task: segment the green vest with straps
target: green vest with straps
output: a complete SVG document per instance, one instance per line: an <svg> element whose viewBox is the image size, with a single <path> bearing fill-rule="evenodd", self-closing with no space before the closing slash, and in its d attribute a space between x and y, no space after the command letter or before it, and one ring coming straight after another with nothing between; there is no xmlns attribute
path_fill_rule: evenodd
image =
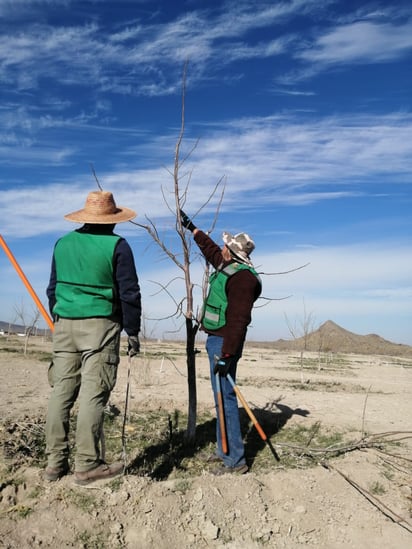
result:
<svg viewBox="0 0 412 549"><path fill-rule="evenodd" d="M229 278L238 272L244 270L248 270L257 277L260 283L260 277L253 267L239 263L231 263L222 269L217 270L210 275L209 282L209 291L203 307L202 325L207 329L212 330L216 330L223 327L226 323L226 312L228 304L226 290L226 285Z"/></svg>
<svg viewBox="0 0 412 549"><path fill-rule="evenodd" d="M116 305L113 261L114 251L117 243L121 237L114 235L100 235L84 233L73 231L60 239L56 244L54 252L56 271L56 303L52 312L64 318L110 317L113 313Z"/></svg>

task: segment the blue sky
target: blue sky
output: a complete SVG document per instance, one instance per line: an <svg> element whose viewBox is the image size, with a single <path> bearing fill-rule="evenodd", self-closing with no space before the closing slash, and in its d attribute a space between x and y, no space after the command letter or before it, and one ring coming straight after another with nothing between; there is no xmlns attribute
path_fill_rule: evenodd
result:
<svg viewBox="0 0 412 549"><path fill-rule="evenodd" d="M187 0L178 2L145 0L124 1L86 0L0 0L0 231L44 304L54 240L77 226L62 219L65 214L83 207L88 192L97 188L91 169L92 164L103 188L113 192L118 204L136 208L141 223L151 218L170 248L179 253L174 237L174 218L163 198L173 203L171 171L181 118L181 88L183 65L188 60L186 99L186 129L182 149L182 158L197 144L181 171L183 185L189 184L185 210L192 215L205 203L218 180L227 182L224 201L213 237L220 242L222 230L250 233L256 242L253 261L261 273L280 273L308 263L307 268L285 275L263 275L263 296L276 300L258 302L248 336L251 340L272 340L290 336L286 320L299 331L305 310L312 318L314 328L329 319L358 334L376 333L395 342L412 344L412 256L411 252L412 114L412 4L408 1L293 0L284 2ZM144 230L127 223L116 228L133 247L142 288L146 335L161 337L181 326L182 320L157 321L174 312L174 304L158 287L174 279L169 289L177 301L186 291L175 264L163 256ZM33 303L5 255L1 252L0 319L14 321L16 308L32 316ZM217 202L216 197L196 217L195 223L204 229L210 227ZM193 249L193 279L201 281L201 266Z"/></svg>

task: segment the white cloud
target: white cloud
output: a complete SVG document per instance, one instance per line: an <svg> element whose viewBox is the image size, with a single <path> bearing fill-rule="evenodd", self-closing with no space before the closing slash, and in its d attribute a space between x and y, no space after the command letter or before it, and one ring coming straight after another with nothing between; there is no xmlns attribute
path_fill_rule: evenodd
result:
<svg viewBox="0 0 412 549"><path fill-rule="evenodd" d="M380 293L382 288L396 289L397 295L388 293L387 297L397 297L408 298L410 294L410 281L412 277L412 257L410 251L410 246L383 241L381 242L368 242L360 244L312 248L280 253L260 254L253 260L262 267L258 269L267 272L282 272L310 262L308 266L301 270L281 276L264 277L266 289L270 292L276 292L277 297L281 291L285 296L294 293L320 293L324 295L335 296L338 290L342 296L353 297L386 297Z"/></svg>
<svg viewBox="0 0 412 549"><path fill-rule="evenodd" d="M312 46L302 51L297 57L313 63L334 65L338 64L361 63L374 63L388 61L403 55L412 49L412 20L403 24L383 23L378 23L370 21L361 21L336 27L317 38Z"/></svg>
<svg viewBox="0 0 412 549"><path fill-rule="evenodd" d="M15 29L3 33L0 39L0 74L4 82L16 85L19 90L29 90L37 87L42 78L66 85L90 85L97 89L125 94L139 94L158 95L175 92L180 86L180 74L183 63L189 58L191 64L190 83L203 78L217 78L216 70L232 62L253 57L263 58L282 54L292 38L287 35L256 44L251 38L250 32L280 23L296 14L312 10L317 3L311 0L296 0L274 6L251 4L247 2L228 2L215 9L188 11L171 21L156 24L152 19L128 22L124 28L110 33L94 22L79 26L53 26L46 23L28 20L28 26ZM31 12L39 9L40 15L45 4L40 2L30 4ZM20 1L16 12L28 8L28 3ZM5 9L3 15L12 16L9 10ZM69 7L69 2L61 2L62 6ZM51 6L59 6L54 2L49 2Z"/></svg>
<svg viewBox="0 0 412 549"><path fill-rule="evenodd" d="M43 22L44 18L33 16L37 9L41 15L46 6L68 8L71 2L19 2L15 14L30 8L33 20L28 20L29 26L4 31L0 40L0 75L3 81L21 90L35 89L43 78L57 86L90 85L96 91L130 95L143 95L156 96L176 93L180 89L181 71L184 62L189 59L191 68L188 82L190 86L204 79L222 78L221 69L226 70L228 65L240 60L269 58L288 53L304 63L297 73L277 78L285 83L310 77L326 67L345 64L382 62L399 58L412 48L412 20L396 22L397 14L387 9L384 14L363 12L362 20L352 20L362 14L351 13L316 38L310 46L307 37L289 33L288 25L296 15L315 15L316 19L330 16L328 5L334 1L318 3L312 0L298 0L270 5L242 2L227 2L213 9L193 9L170 21L157 23L153 17L126 22L123 28L110 32L95 22L96 18L88 18L93 23L74 26L53 26ZM276 29L267 39L256 41L256 31L267 28ZM10 3L3 4L3 17L11 17Z"/></svg>
<svg viewBox="0 0 412 549"><path fill-rule="evenodd" d="M410 245L387 241L340 246L329 246L278 254L274 253L257 255L254 261L261 263L263 271L284 271L310 261L310 265L302 270L281 276L263 276L264 295L271 298L279 298L291 295L289 299L282 301L274 301L265 307L254 310L251 338L263 339L290 338L285 317L293 324L302 320L305 307L307 314L311 313L315 324L319 325L329 319L333 320L349 330L359 334L376 333L391 340L412 344L410 331L412 296L410 281L412 277L412 257Z"/></svg>
<svg viewBox="0 0 412 549"><path fill-rule="evenodd" d="M172 167L177 128L167 129L157 137L124 127L110 117L112 108L123 114L114 94L102 96L100 92L158 95L175 93L180 86L182 61L191 56L188 86L219 78L236 79L244 77L238 60L274 58L282 53L281 63L271 63L274 77L288 62L293 69L302 66L310 75L339 66L401 59L411 49L411 24L400 11L371 12L367 6L353 14L348 7L335 10L334 2L304 1L252 3L246 0L224 2L210 10L194 9L171 21L158 23L157 14L119 24L110 32L100 25L101 17L92 17L90 25L54 26L46 24L49 9L69 7L70 1L0 1L1 34L0 41L0 71L6 99L0 107L0 166L15 165L10 177L4 169L0 194L0 232L26 252L22 260L40 293L47 285L49 258L55 236L75 227L63 220L64 214L82 207L87 192L96 186L87 161L104 157L103 168L94 163L102 185L114 192L117 202L137 209L139 222L145 222L145 214L155 221L164 236L169 239L174 220L162 199L162 191L171 198L172 177L163 166ZM237 225L239 214L249 210L256 227L261 219L268 223L276 210L284 215L283 206L302 206L330 201L330 218L340 204L368 207L367 197L373 196L374 220L365 215L368 234L382 235L386 214L380 205L409 191L412 168L412 117L408 111L382 115L359 115L359 100L352 113L326 117L307 112L227 120L196 126L187 124L182 158L200 135L201 141L182 171L192 175L186 206L194 213L206 200L219 178L228 177L222 216ZM300 315L303 297L319 319L350 320L346 328L354 330L360 320L373 332L377 321L386 330L410 316L410 250L397 242L322 248L314 246L311 231L304 241L296 241L303 228L288 238L298 247L289 253L265 250L264 240L285 227L295 232L294 219L257 230L257 238L263 238L255 259L268 271L285 270L310 261L310 267L284 276L265 277L265 294L272 297L294 296L256 311L254 331L262 336L286 312ZM120 229L138 248L145 296L154 293L147 280L173 276L166 260L153 264L148 258L157 257L143 230L126 224ZM147 305L158 317L171 312L164 299L149 297ZM7 278L1 307L16 294L15 278ZM300 34L289 34L295 14L308 16ZM353 233L354 219L349 216L344 222L350 233L342 237L362 240L362 232ZM199 222L208 221L218 198L199 217ZM274 91L298 95L313 93L293 88ZM324 230L326 221L321 218L310 231ZM390 202L388 217L396 218L395 201ZM308 40L316 22L317 36L311 46ZM333 237L326 229L322 242ZM272 108L281 110L278 96ZM304 219L309 209L301 208L299 212ZM39 251L41 235L47 244ZM95 0L90 12L96 14ZM317 16L309 22L313 9ZM206 110L198 116L211 116ZM253 105L251 112L261 112Z"/></svg>
<svg viewBox="0 0 412 549"><path fill-rule="evenodd" d="M375 194L379 194L378 178L399 184L408 183L412 167L412 116L403 114L383 116L334 117L304 122L286 116L225 122L217 129L209 128L192 157L186 162L182 173L191 174L192 186L197 191L188 194L191 211L196 211L207 199L212 188L222 177L228 176L223 209L240 210L253 203L254 210L273 205L302 205L327 200L337 200L347 197L364 197L367 192L361 183L374 182ZM69 175L52 183L32 185L29 191L24 187L0 191L0 217L3 232L24 235L50 232L63 214L63 209L78 209L78 197L96 186L90 173ZM133 146L133 154L121 156L129 150L120 151L115 157L123 166L117 170L114 164L111 171L97 174L103 185L119 195L125 204L135 205L141 216L148 215L160 221L170 215L161 197L161 190L172 184L172 177L163 166L171 163L174 141L169 137L162 136L151 141L146 140L138 157L144 157L147 168L136 166L135 156L139 151L139 145ZM10 149L4 146L0 150L0 163L18 159L20 164L37 165L64 164L75 151L66 148L44 147L23 147ZM30 217L30 223L20 227L7 216L8 210ZM54 212L46 223L40 214L44 211ZM184 143L184 150L189 150L192 145L190 139ZM217 198L209 207L214 209Z"/></svg>
<svg viewBox="0 0 412 549"><path fill-rule="evenodd" d="M271 302L262 308L263 302L259 300L253 314L253 321L249 331L249 339L272 340L282 337L289 338L285 315L292 324L302 319L304 305L317 325L329 319L356 333L375 333L392 340L412 344L410 332L411 312L411 302L412 256L410 246L390 241L379 241L347 246L329 246L278 253L257 247L254 259L259 271L272 272L285 271L311 261L309 266L293 273L275 276L263 276L263 295L273 299L279 299L291 295L289 299ZM128 228L128 223L119 227L120 234L126 235L134 250L137 268L141 284L147 333L161 337L167 330L181 326L180 337L185 337L181 319L157 321L175 313L175 302L160 291L160 285L169 285L168 289L177 302L186 294L181 272L169 259L164 257L156 245L150 245L150 239L142 229ZM32 237L31 249L21 256L17 247L15 254L23 270L41 299L46 306L45 291L48 281L50 262L54 239L42 240ZM0 292L3 320L12 320L14 307L23 302L29 307L30 297L5 256L0 254L3 276ZM195 305L196 311L202 302L199 287L202 277L202 263L196 260L197 247L193 244L192 280L195 284ZM75 226L62 220L59 230L62 234ZM8 244L13 251L16 244L13 239Z"/></svg>
<svg viewBox="0 0 412 549"><path fill-rule="evenodd" d="M276 339L282 337L290 338L285 316L293 323L302 319L304 309L313 316L314 322L318 325L329 319L336 321L348 330L363 334L376 332L389 339L412 343L410 332L406 326L411 320L411 302L412 256L410 246L389 242L370 242L349 246L328 246L285 253L267 252L256 250L255 264L260 266L258 271L273 272L285 271L311 261L309 266L293 273L275 276L263 276L263 296L276 299L261 307L265 301L259 300L253 314L253 321L249 331L249 339ZM164 285L173 280L170 290L178 301L185 291L183 281L178 279L181 273L168 259L155 264L144 257L139 258L141 266L146 265L142 273L143 288L146 299L146 313L149 318L163 318L174 311L174 303L164 294L155 295L160 288L148 281L155 281ZM192 278L195 283L201 281L202 268L196 261L192 268ZM201 298L198 289L195 295L195 305L200 306ZM170 323L163 322L158 325L160 330L166 330ZM278 300L287 296L292 296L285 300Z"/></svg>

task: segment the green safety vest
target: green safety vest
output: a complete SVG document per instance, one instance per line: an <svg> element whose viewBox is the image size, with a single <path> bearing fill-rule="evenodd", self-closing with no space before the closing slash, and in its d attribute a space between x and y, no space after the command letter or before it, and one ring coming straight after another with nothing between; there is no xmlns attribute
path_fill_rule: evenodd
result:
<svg viewBox="0 0 412 549"><path fill-rule="evenodd" d="M56 271L56 303L52 312L64 318L76 318L109 317L115 312L116 301L115 296L116 291L114 279L113 257L116 245L121 237L114 235L100 235L84 233L73 231L60 239L56 244L54 252Z"/></svg>
<svg viewBox="0 0 412 549"><path fill-rule="evenodd" d="M221 270L218 270L212 273L209 279L209 292L204 304L203 310L202 323L203 327L210 330L216 330L222 328L226 323L226 312L228 304L226 290L226 285L229 278L238 272L244 270L248 270L257 277L261 284L261 280L254 268L247 265L235 262L228 265Z"/></svg>

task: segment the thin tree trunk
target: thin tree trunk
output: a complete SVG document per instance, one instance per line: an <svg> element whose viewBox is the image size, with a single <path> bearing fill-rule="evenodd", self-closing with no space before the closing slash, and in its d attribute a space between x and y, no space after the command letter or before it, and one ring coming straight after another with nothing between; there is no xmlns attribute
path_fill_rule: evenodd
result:
<svg viewBox="0 0 412 549"><path fill-rule="evenodd" d="M186 435L186 440L188 444L193 444L195 440L196 428L197 406L196 370L196 359L195 340L197 329L197 327L193 325L192 319L186 318L186 347L187 369L188 393L189 397L188 402L188 417Z"/></svg>

